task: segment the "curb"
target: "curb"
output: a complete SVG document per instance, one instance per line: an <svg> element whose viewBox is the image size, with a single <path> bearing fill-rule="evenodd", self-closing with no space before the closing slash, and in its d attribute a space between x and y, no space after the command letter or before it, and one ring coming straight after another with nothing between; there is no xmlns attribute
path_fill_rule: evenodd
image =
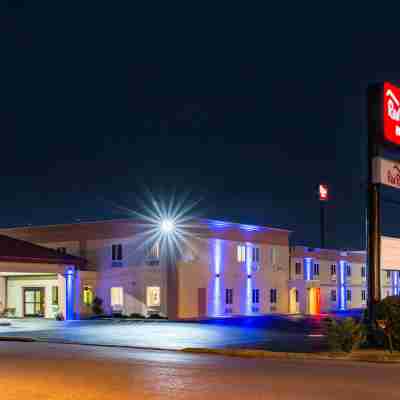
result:
<svg viewBox="0 0 400 400"><path fill-rule="evenodd" d="M197 354L209 354L234 357L255 358L263 358L285 360L328 360L361 362L382 363L400 363L400 354L391 355L388 353L377 354L365 353L366 354L354 353L349 354L343 353L305 353L283 352L277 352L261 350L241 349L220 349L198 348L186 348L181 351L183 352Z"/></svg>

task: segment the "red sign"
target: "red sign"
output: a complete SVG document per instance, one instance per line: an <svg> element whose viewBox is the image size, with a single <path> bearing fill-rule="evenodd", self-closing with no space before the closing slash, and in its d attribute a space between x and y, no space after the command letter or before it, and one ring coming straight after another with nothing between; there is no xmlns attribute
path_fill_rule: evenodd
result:
<svg viewBox="0 0 400 400"><path fill-rule="evenodd" d="M319 200L322 201L328 201L329 199L329 195L328 186L323 184L319 184Z"/></svg>
<svg viewBox="0 0 400 400"><path fill-rule="evenodd" d="M384 96L383 103L384 101L383 110L383 123L384 139L389 142L396 145L400 145L400 88L397 87L387 82L384 83L383 98Z"/></svg>

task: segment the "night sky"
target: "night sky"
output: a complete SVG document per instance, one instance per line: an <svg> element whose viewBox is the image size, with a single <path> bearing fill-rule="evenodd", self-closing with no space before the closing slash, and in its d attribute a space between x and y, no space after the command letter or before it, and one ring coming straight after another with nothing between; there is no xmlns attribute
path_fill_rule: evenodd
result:
<svg viewBox="0 0 400 400"><path fill-rule="evenodd" d="M331 185L331 199L327 211L329 247L364 248L364 223L366 164L366 89L368 84L385 80L400 83L399 33L379 15L379 7L361 12L358 5L334 8L334 2L319 8L287 3L258 9L249 3L221 8L198 3L175 9L152 2L146 10L132 1L34 1L10 0L1 2L0 31L0 129L2 141L0 214L2 226L57 223L129 216L124 207L136 209L146 189L166 199L173 193L200 201L197 213L202 216L246 223L263 224L295 230L294 243L319 246L319 204L316 198L316 184L325 182ZM392 202L384 207L384 232L400 236L399 205ZM389 190L384 195L396 202L396 194Z"/></svg>

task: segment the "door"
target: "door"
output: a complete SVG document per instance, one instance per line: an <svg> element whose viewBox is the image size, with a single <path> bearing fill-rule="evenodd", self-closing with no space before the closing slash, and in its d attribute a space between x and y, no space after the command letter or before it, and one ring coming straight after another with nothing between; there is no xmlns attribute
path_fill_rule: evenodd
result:
<svg viewBox="0 0 400 400"><path fill-rule="evenodd" d="M24 312L24 317L44 317L44 307L45 303L44 301L45 291L43 287L36 287L32 288L23 288Z"/></svg>
<svg viewBox="0 0 400 400"><path fill-rule="evenodd" d="M207 303L206 288L198 288L198 316L201 317L206 316L207 310Z"/></svg>

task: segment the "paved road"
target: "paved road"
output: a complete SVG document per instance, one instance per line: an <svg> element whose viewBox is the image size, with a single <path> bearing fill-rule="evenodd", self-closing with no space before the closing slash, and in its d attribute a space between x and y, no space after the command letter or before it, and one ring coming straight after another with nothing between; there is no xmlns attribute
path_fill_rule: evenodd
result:
<svg viewBox="0 0 400 400"><path fill-rule="evenodd" d="M0 400L77 400L195 399L220 400L251 399L286 400L337 399L344 400L351 399L374 400L379 399L392 400L400 398L399 365L394 365L329 361L310 361L247 359L202 355L194 355L177 352L165 351L133 350L87 346L38 343L22 343L0 342Z"/></svg>
<svg viewBox="0 0 400 400"><path fill-rule="evenodd" d="M316 351L324 348L325 343L321 326L321 318L292 318L280 316L270 316L266 317L230 319L224 320L211 320L204 323L180 323L164 321L145 322L126 320L100 320L64 322L40 320L11 320L11 327L0 327L0 336L28 336L54 342L58 341L95 344L170 349L181 349L187 347L245 347L285 351Z"/></svg>

